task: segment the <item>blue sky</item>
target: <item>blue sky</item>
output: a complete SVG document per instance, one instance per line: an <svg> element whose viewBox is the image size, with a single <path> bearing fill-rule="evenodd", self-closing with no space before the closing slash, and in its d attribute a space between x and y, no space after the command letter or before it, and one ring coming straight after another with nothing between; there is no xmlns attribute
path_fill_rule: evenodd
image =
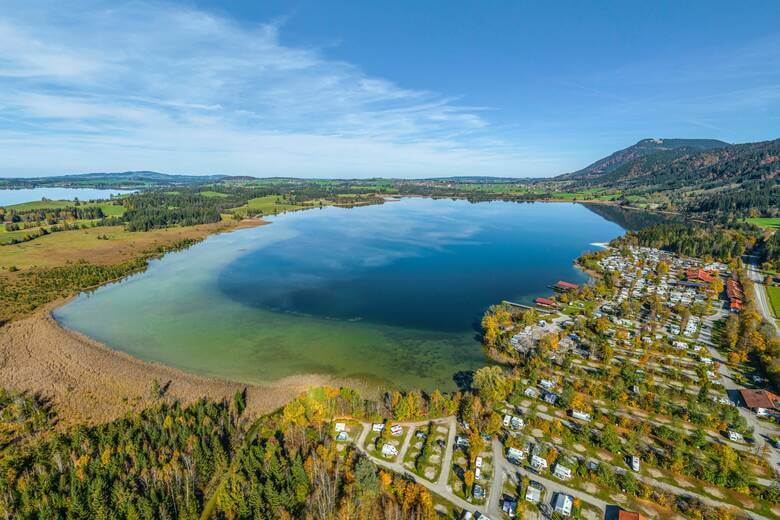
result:
<svg viewBox="0 0 780 520"><path fill-rule="evenodd" d="M569 172L646 137L701 137L743 142L780 138L780 1L706 2L504 2L401 1L396 3L299 1L229 2L57 2L8 0L0 15L0 177L146 169L174 173L323 177L486 175L537 177Z"/></svg>

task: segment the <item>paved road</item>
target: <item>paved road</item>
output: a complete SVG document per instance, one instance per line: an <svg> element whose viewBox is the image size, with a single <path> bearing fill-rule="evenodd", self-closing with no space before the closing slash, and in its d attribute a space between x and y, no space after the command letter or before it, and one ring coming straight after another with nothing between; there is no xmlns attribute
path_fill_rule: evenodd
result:
<svg viewBox="0 0 780 520"><path fill-rule="evenodd" d="M754 430L754 437L757 449L765 452L770 466L777 478L780 468L780 452L769 444L769 439L777 434L777 429L770 424L764 423L755 414L739 404L738 409L740 414ZM746 388L740 381L735 372L726 364L712 342L711 335L713 322L723 318L729 313L721 308L716 315L704 319L702 342L708 349L712 358L719 361L719 374L725 389L732 395Z"/></svg>
<svg viewBox="0 0 780 520"><path fill-rule="evenodd" d="M774 317L765 289L763 285L764 281L764 277L760 272L756 264L759 261L757 257L751 255L747 256L748 261L747 268L748 276L754 283L755 300L760 311L763 315L766 321L774 325L776 332L780 334L780 327Z"/></svg>

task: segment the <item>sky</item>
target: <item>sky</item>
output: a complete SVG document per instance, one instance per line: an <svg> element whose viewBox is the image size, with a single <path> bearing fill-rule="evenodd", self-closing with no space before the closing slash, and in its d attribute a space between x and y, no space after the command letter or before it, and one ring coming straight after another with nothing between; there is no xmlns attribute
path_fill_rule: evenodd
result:
<svg viewBox="0 0 780 520"><path fill-rule="evenodd" d="M734 143L780 138L780 1L619 1L583 2L459 1L331 2L309 0L134 2L3 0L0 14L0 177L22 177L108 171L151 170L169 173L312 177L423 177L465 175L544 177L573 171L646 137L715 138Z"/></svg>

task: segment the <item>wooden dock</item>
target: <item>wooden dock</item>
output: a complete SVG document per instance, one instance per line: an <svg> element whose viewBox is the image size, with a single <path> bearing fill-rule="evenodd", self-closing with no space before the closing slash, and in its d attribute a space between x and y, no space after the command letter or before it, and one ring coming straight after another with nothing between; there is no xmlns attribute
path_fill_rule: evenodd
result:
<svg viewBox="0 0 780 520"><path fill-rule="evenodd" d="M543 314L550 314L555 312L555 310L538 307L530 306L510 301L504 299L501 303L516 307L521 308L528 310L534 310Z"/></svg>

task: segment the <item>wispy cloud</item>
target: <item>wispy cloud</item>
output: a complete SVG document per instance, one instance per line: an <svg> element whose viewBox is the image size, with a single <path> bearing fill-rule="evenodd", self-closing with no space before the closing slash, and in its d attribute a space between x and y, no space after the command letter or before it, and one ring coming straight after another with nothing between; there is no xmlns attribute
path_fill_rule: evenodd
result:
<svg viewBox="0 0 780 520"><path fill-rule="evenodd" d="M9 158L0 169L5 175L146 168L180 172L268 175L332 176L470 174L533 175L538 162L524 157L520 151L489 135L484 107L461 106L457 99L433 92L407 89L383 78L371 77L352 64L326 58L319 49L290 47L280 43L278 24L247 27L203 11L153 3L137 3L116 7L84 3L81 9L54 3L45 6L11 2L0 15L0 153Z"/></svg>

